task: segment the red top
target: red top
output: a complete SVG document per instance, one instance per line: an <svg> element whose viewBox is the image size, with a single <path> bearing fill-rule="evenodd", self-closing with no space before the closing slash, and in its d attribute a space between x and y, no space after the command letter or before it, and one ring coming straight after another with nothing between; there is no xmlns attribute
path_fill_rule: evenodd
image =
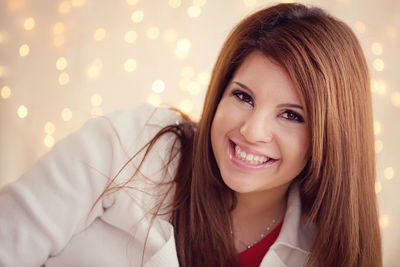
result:
<svg viewBox="0 0 400 267"><path fill-rule="evenodd" d="M252 247L243 251L239 254L238 255L239 262L241 267L258 267L260 264L263 258L269 249L271 245L275 242L280 232L282 226L282 222L274 228L270 233Z"/></svg>

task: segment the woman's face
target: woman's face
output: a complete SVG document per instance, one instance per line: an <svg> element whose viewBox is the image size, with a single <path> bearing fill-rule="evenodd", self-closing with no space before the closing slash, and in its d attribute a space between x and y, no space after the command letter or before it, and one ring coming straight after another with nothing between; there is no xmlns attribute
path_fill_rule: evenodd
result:
<svg viewBox="0 0 400 267"><path fill-rule="evenodd" d="M310 138L304 120L304 111L294 86L287 73L276 63L259 52L252 52L239 67L225 90L217 109L211 128L211 138L212 148L223 180L227 186L238 193L267 192L285 192L293 179L297 176L304 167L308 159L308 153Z"/></svg>

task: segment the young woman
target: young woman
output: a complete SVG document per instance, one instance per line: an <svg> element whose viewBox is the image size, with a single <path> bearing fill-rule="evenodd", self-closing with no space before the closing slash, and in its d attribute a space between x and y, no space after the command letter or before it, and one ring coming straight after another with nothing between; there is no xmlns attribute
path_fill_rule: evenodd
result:
<svg viewBox="0 0 400 267"><path fill-rule="evenodd" d="M91 120L80 130L60 142L17 182L2 189L0 196L0 266L250 266L381 266L382 258L374 186L374 150L370 88L367 65L358 41L348 26L317 8L308 8L299 4L280 4L257 12L241 21L228 37L216 62L206 97L202 117L198 123L191 122L186 116L170 110L146 106L133 110L115 112L108 116Z"/></svg>

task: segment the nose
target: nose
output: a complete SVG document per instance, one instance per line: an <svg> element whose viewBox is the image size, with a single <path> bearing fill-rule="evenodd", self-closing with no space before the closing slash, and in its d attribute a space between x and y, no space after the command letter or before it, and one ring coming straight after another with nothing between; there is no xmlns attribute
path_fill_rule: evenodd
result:
<svg viewBox="0 0 400 267"><path fill-rule="evenodd" d="M268 115L262 114L259 112L253 112L244 120L239 130L241 135L248 141L252 143L267 143L272 141L274 136L273 131L273 122Z"/></svg>

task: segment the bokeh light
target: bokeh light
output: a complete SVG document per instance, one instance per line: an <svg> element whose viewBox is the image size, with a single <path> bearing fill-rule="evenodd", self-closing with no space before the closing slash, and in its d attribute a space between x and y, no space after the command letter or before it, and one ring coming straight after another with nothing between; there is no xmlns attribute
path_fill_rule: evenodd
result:
<svg viewBox="0 0 400 267"><path fill-rule="evenodd" d="M66 72L62 72L59 76L58 80L59 84L63 86L64 85L68 84L70 80L69 74Z"/></svg>
<svg viewBox="0 0 400 267"><path fill-rule="evenodd" d="M94 93L91 97L91 103L93 107L97 107L101 105L103 101L103 99L101 95L97 93L95 95Z"/></svg>
<svg viewBox="0 0 400 267"><path fill-rule="evenodd" d="M192 18L196 18L200 16L201 14L201 8L198 6L195 5L190 7L187 10L187 14Z"/></svg>
<svg viewBox="0 0 400 267"><path fill-rule="evenodd" d="M85 5L86 0L71 0L71 3L74 8L83 7L81 6Z"/></svg>
<svg viewBox="0 0 400 267"><path fill-rule="evenodd" d="M61 2L60 3L58 6L58 12L61 14L66 14L70 12L71 10L71 5L70 1L66 0Z"/></svg>
<svg viewBox="0 0 400 267"><path fill-rule="evenodd" d="M381 215L383 216L380 216L379 220L379 224L381 229L386 229L389 225L390 221L389 216L385 215Z"/></svg>
<svg viewBox="0 0 400 267"><path fill-rule="evenodd" d="M393 167L389 167L385 169L384 172L384 177L389 180L393 178L394 176L394 169Z"/></svg>
<svg viewBox="0 0 400 267"><path fill-rule="evenodd" d="M129 5L133 6L137 4L138 4L139 0L126 0L126 3Z"/></svg>
<svg viewBox="0 0 400 267"><path fill-rule="evenodd" d="M374 42L371 47L371 49L373 53L374 54L378 56L382 55L383 51L383 49L382 44L378 43L379 42Z"/></svg>
<svg viewBox="0 0 400 267"><path fill-rule="evenodd" d="M124 38L125 42L130 43L134 43L137 39L137 35L136 31L132 30L127 32L126 31Z"/></svg>
<svg viewBox="0 0 400 267"><path fill-rule="evenodd" d="M396 91L392 93L391 97L391 101L392 105L398 108L400 108L400 91Z"/></svg>
<svg viewBox="0 0 400 267"><path fill-rule="evenodd" d="M65 24L62 22L58 22L54 24L53 29L53 33L56 35L60 35L64 33L65 29Z"/></svg>
<svg viewBox="0 0 400 267"><path fill-rule="evenodd" d="M153 82L152 87L152 91L159 94L163 92L165 89L165 83L161 80L157 80Z"/></svg>
<svg viewBox="0 0 400 267"><path fill-rule="evenodd" d="M24 29L28 31L32 30L35 26L35 22L34 18L30 17L29 17L25 19L24 24Z"/></svg>
<svg viewBox="0 0 400 267"><path fill-rule="evenodd" d="M378 153L382 152L383 148L383 142L380 140L376 140L375 143L375 152Z"/></svg>
<svg viewBox="0 0 400 267"><path fill-rule="evenodd" d="M43 142L46 147L51 148L53 145L54 147L55 141L54 139L53 136L50 135L46 135Z"/></svg>
<svg viewBox="0 0 400 267"><path fill-rule="evenodd" d="M382 186L381 182L377 181L376 183L375 181L375 193L377 194L381 192L382 190Z"/></svg>
<svg viewBox="0 0 400 267"><path fill-rule="evenodd" d="M191 44L190 40L185 38L184 38L177 40L177 43L175 51L176 56L181 59L186 58L190 50Z"/></svg>
<svg viewBox="0 0 400 267"><path fill-rule="evenodd" d="M56 68L61 71L66 69L68 65L67 61L65 57L61 57L57 59L56 64Z"/></svg>
<svg viewBox="0 0 400 267"><path fill-rule="evenodd" d="M169 0L168 3L170 7L175 8L179 8L182 3L182 1L180 0Z"/></svg>
<svg viewBox="0 0 400 267"><path fill-rule="evenodd" d="M374 127L374 132L375 136L376 136L380 135L382 130L382 126L381 126L380 122L376 121L375 120L373 125Z"/></svg>
<svg viewBox="0 0 400 267"><path fill-rule="evenodd" d="M101 59L95 59L91 64L89 67L87 74L88 74L89 79L97 79L100 75L102 68L103 64Z"/></svg>
<svg viewBox="0 0 400 267"><path fill-rule="evenodd" d="M160 34L160 31L158 27L152 27L148 29L146 34L148 38L154 40L158 38Z"/></svg>
<svg viewBox="0 0 400 267"><path fill-rule="evenodd" d="M129 59L127 59L124 64L124 70L127 72L131 72L135 71L137 67L137 63L135 59L131 58Z"/></svg>
<svg viewBox="0 0 400 267"><path fill-rule="evenodd" d="M52 135L55 131L55 126L52 122L48 121L48 123L47 121L44 127L44 132L49 135Z"/></svg>
<svg viewBox="0 0 400 267"><path fill-rule="evenodd" d="M22 57L26 57L30 52L30 47L26 44L24 44L20 46L19 51L19 55Z"/></svg>
<svg viewBox="0 0 400 267"><path fill-rule="evenodd" d="M373 65L375 70L379 71L383 71L384 67L384 63L382 59L378 58L374 60Z"/></svg>
<svg viewBox="0 0 400 267"><path fill-rule="evenodd" d="M70 121L72 118L72 113L71 109L68 108L64 108L61 112L61 116L62 120L66 121Z"/></svg>
<svg viewBox="0 0 400 267"><path fill-rule="evenodd" d="M1 90L1 94L0 92L2 98L5 99L9 98L11 95L11 89L7 86L3 86Z"/></svg>
<svg viewBox="0 0 400 267"><path fill-rule="evenodd" d="M356 31L356 32L360 33L364 33L366 30L366 28L365 23L361 22L362 21L357 21L354 26L354 27Z"/></svg>
<svg viewBox="0 0 400 267"><path fill-rule="evenodd" d="M133 12L131 16L131 20L135 23L139 23L143 21L144 17L144 12L142 10L138 10L134 12Z"/></svg>
<svg viewBox="0 0 400 267"><path fill-rule="evenodd" d="M17 110L17 113L18 117L22 119L27 117L28 113L28 110L26 106L24 105L20 105Z"/></svg>
<svg viewBox="0 0 400 267"><path fill-rule="evenodd" d="M94 32L94 36L93 37L95 41L102 41L104 40L106 36L106 32L104 28L99 28Z"/></svg>

